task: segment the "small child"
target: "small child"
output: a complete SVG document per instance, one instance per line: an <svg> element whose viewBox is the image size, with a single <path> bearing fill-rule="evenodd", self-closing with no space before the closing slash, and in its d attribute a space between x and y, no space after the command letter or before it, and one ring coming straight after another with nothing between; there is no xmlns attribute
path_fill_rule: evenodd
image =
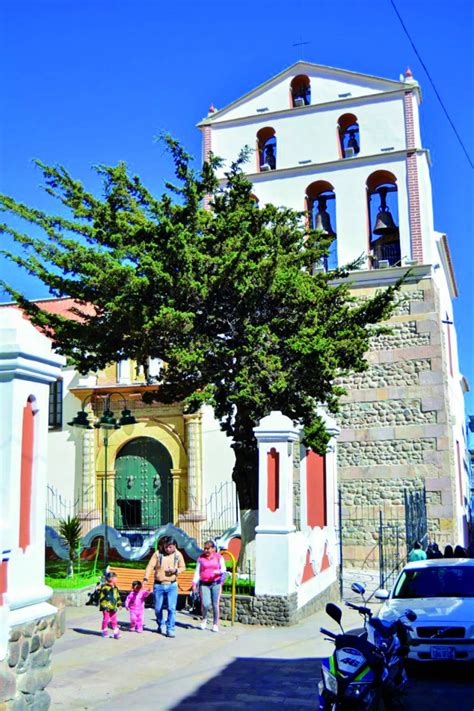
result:
<svg viewBox="0 0 474 711"><path fill-rule="evenodd" d="M132 589L126 598L125 605L130 614L130 631L135 631L139 633L143 632L144 617L145 599L147 596L151 594L150 591L143 589L141 581L135 580L132 584Z"/></svg>
<svg viewBox="0 0 474 711"><path fill-rule="evenodd" d="M113 633L112 636L116 639L120 638L121 634L118 626L117 615L118 609L122 607L120 595L117 585L117 575L114 573L106 573L105 582L101 587L100 591L99 608L102 613L103 617L101 634L103 638L108 636L108 625L111 624Z"/></svg>

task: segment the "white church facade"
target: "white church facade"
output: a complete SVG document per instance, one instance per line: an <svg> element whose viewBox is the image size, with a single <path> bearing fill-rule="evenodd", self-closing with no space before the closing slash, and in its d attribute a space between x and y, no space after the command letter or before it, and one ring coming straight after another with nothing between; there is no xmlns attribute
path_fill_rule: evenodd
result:
<svg viewBox="0 0 474 711"><path fill-rule="evenodd" d="M447 237L434 228L429 152L423 145L419 125L420 88L409 70L398 80L389 80L300 61L219 111L212 106L207 117L198 124L203 136L203 159L211 152L223 159L220 178L245 145L256 150L244 168L253 185L255 198L260 204L271 203L304 212L313 227L335 237L328 257L316 269L326 269L360 260L350 277L352 294L362 299L398 279L410 269L391 320L392 334L374 338L368 355L369 371L343 380L348 392L342 401L338 458L343 515L355 518L361 508L374 514L381 503L396 518L401 516L405 491L422 491L427 503L428 535L442 544L467 543L469 491L463 397L467 384L459 370L452 302L458 293ZM346 557L358 565L365 563L374 547L375 533L364 523L346 547Z"/></svg>

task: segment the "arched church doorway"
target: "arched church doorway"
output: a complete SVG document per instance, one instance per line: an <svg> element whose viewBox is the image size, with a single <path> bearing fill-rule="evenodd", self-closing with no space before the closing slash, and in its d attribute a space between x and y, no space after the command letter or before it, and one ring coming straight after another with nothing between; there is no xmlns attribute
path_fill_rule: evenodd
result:
<svg viewBox="0 0 474 711"><path fill-rule="evenodd" d="M149 437L139 437L126 443L117 455L115 463L115 493L114 526L120 530L152 530L171 521L173 509L172 500L172 480L171 476L172 460L169 452L159 441Z"/></svg>

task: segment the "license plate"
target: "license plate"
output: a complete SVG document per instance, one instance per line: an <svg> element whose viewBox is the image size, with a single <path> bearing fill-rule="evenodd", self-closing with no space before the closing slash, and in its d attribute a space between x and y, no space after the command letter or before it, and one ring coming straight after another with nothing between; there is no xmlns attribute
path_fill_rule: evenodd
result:
<svg viewBox="0 0 474 711"><path fill-rule="evenodd" d="M447 646L430 646L431 659L436 659L455 660L455 648Z"/></svg>

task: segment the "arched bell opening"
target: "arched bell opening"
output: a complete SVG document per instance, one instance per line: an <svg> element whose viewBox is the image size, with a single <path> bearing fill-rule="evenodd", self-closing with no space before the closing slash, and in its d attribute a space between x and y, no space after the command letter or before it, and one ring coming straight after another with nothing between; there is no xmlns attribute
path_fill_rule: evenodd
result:
<svg viewBox="0 0 474 711"><path fill-rule="evenodd" d="M357 117L353 114L349 113L341 116L338 121L338 129L340 145L340 153L343 158L351 158L357 156L360 151L360 132Z"/></svg>
<svg viewBox="0 0 474 711"><path fill-rule="evenodd" d="M276 170L277 147L275 130L270 127L261 128L257 133L257 144L258 166L260 171Z"/></svg>
<svg viewBox="0 0 474 711"><path fill-rule="evenodd" d="M297 75L292 80L290 86L290 95L291 107L295 108L311 104L311 89L310 80L307 75Z"/></svg>
<svg viewBox="0 0 474 711"><path fill-rule="evenodd" d="M315 266L317 270L322 268L326 271L337 268L338 264L337 256L336 225L336 202L334 188L328 181L316 181L307 187L306 191L305 202L306 211L308 216L308 222L311 229L318 231L322 236L332 238L328 255L323 257L320 264Z"/></svg>
<svg viewBox="0 0 474 711"><path fill-rule="evenodd" d="M400 239L398 224L398 191L395 176L388 171L380 170L370 175L366 182L368 199L369 232L370 248L372 259L373 268L385 268L399 264L401 260Z"/></svg>

